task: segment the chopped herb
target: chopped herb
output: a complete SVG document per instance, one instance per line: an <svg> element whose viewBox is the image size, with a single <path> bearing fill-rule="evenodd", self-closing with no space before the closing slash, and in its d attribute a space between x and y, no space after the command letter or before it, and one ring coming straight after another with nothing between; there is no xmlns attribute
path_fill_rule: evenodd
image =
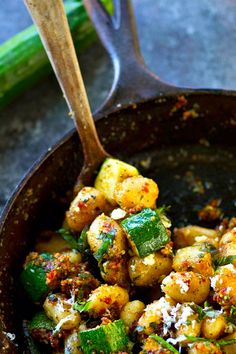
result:
<svg viewBox="0 0 236 354"><path fill-rule="evenodd" d="M216 344L220 346L224 346L231 345L236 343L236 339L232 339L226 340L222 339L216 342Z"/></svg>
<svg viewBox="0 0 236 354"><path fill-rule="evenodd" d="M232 305L230 308L230 314L229 316L225 316L225 317L228 323L229 322L233 324L236 325L236 306Z"/></svg>
<svg viewBox="0 0 236 354"><path fill-rule="evenodd" d="M200 337L189 336L189 335L184 334L184 335L189 341L194 342L205 342L212 343L220 347L229 345L234 344L236 343L236 339L231 339L227 340L221 339L222 340L208 339Z"/></svg>
<svg viewBox="0 0 236 354"><path fill-rule="evenodd" d="M72 249L76 249L77 251L78 247L78 244L74 236L68 229L62 228L57 231L61 236L62 236L65 241L67 241Z"/></svg>
<svg viewBox="0 0 236 354"><path fill-rule="evenodd" d="M155 210L158 215L159 216L161 221L166 228L170 228L172 224L171 223L170 219L166 216L166 213L170 210L171 206L169 205L170 206L163 205L163 206Z"/></svg>
<svg viewBox="0 0 236 354"><path fill-rule="evenodd" d="M87 312L89 310L91 303L91 301L84 302L80 301L82 302L78 302L73 305L73 309L81 313L83 312Z"/></svg>
<svg viewBox="0 0 236 354"><path fill-rule="evenodd" d="M78 248L79 252L84 253L88 248L87 235L88 227L86 226L82 231L78 239Z"/></svg>
<svg viewBox="0 0 236 354"><path fill-rule="evenodd" d="M232 305L230 308L230 316L236 316L236 306Z"/></svg>
<svg viewBox="0 0 236 354"><path fill-rule="evenodd" d="M176 349L169 343L159 336L155 334L151 334L149 337L152 339L153 339L159 343L162 347L167 349L171 351L172 353L179 354L179 351Z"/></svg>
<svg viewBox="0 0 236 354"><path fill-rule="evenodd" d="M215 310L210 306L207 306L203 308L196 304L190 305L190 307L198 314L198 318L200 321L206 317L213 318L215 318L217 314Z"/></svg>
<svg viewBox="0 0 236 354"><path fill-rule="evenodd" d="M211 244L206 242L207 243L203 243L203 248L199 249L201 252L211 252L209 253L213 254L217 252L219 251Z"/></svg>
<svg viewBox="0 0 236 354"><path fill-rule="evenodd" d="M103 241L102 245L100 247L97 252L94 253L94 256L97 261L101 261L102 258L107 251L109 247L110 245L111 247L114 238L116 234L117 230L113 228L112 228L107 232L101 232L99 235L98 239L102 239Z"/></svg>
<svg viewBox="0 0 236 354"><path fill-rule="evenodd" d="M156 209L155 211L160 215L161 214L166 214L171 208L171 207L169 204L168 206L164 205L162 206L161 207Z"/></svg>
<svg viewBox="0 0 236 354"><path fill-rule="evenodd" d="M222 266L232 263L236 259L236 255L229 256L225 257L219 257L218 255L214 257L213 258L213 263L216 268Z"/></svg>

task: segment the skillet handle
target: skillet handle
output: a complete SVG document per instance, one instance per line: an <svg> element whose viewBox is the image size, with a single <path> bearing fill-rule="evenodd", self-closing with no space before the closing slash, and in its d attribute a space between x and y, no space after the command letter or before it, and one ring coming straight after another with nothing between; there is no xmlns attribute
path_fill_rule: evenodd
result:
<svg viewBox="0 0 236 354"><path fill-rule="evenodd" d="M84 0L84 4L91 19L102 42L111 57L114 69L114 77L112 87L107 98L100 108L94 114L95 118L109 114L126 106L160 96L172 93L180 93L183 89L178 88L161 81L158 76L151 72L145 64L139 46L132 5L130 0L114 0L114 16L109 15L100 0Z"/></svg>

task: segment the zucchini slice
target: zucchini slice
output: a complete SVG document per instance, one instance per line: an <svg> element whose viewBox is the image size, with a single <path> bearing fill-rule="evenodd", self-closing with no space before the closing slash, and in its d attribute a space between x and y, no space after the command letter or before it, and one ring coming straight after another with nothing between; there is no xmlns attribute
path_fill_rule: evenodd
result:
<svg viewBox="0 0 236 354"><path fill-rule="evenodd" d="M41 311L35 314L35 315L29 323L28 325L28 329L31 331L32 330L38 329L53 330L55 326L55 325L52 320L49 319L46 315L44 311Z"/></svg>
<svg viewBox="0 0 236 354"><path fill-rule="evenodd" d="M122 221L121 224L125 231L128 237L128 239L134 252L140 257L145 257L152 253L157 251L166 245L169 241L169 237L166 229L161 220L160 216L153 209L146 208L139 213L131 216Z"/></svg>
<svg viewBox="0 0 236 354"><path fill-rule="evenodd" d="M113 195L117 184L118 183L129 177L137 176L139 173L135 167L117 159L108 158L103 163L99 172L97 176L94 184L95 188L99 190L112 205L116 205Z"/></svg>
<svg viewBox="0 0 236 354"><path fill-rule="evenodd" d="M128 336L126 332L125 325L123 320L116 320L114 322L91 329L86 330L79 333L81 348L84 354L100 353L109 354L109 353L121 351L125 349L127 345L129 340Z"/></svg>
<svg viewBox="0 0 236 354"><path fill-rule="evenodd" d="M34 302L39 302L43 296L47 294L50 290L46 282L47 273L44 266L44 260L46 263L49 259L53 259L52 255L48 253L43 253L34 261L30 261L25 265L20 277L21 283L24 289L28 295L30 299Z"/></svg>

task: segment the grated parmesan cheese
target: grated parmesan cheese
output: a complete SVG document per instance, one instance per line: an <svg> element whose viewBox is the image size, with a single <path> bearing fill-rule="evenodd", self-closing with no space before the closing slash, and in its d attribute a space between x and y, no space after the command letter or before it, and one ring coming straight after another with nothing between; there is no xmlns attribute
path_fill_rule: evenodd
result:
<svg viewBox="0 0 236 354"><path fill-rule="evenodd" d="M114 209L111 213L111 218L115 220L118 220L124 218L126 215L127 214L126 211L120 208L116 208L118 209Z"/></svg>
<svg viewBox="0 0 236 354"><path fill-rule="evenodd" d="M185 283L181 277L178 277L176 280L176 285L177 283L180 287L180 291L182 294L188 292L189 290L189 285Z"/></svg>
<svg viewBox="0 0 236 354"><path fill-rule="evenodd" d="M170 343L174 345L176 345L176 344L186 340L186 337L183 335L182 335L178 336L178 337L174 339L175 338L170 338L166 339L166 342Z"/></svg>
<svg viewBox="0 0 236 354"><path fill-rule="evenodd" d="M228 264L224 266L222 266L223 269L227 269L234 273L236 273L236 269L233 264L229 263L231 264Z"/></svg>
<svg viewBox="0 0 236 354"><path fill-rule="evenodd" d="M219 279L219 275L218 274L212 277L210 277L211 285L211 286L215 291L216 287L216 283L217 283Z"/></svg>
<svg viewBox="0 0 236 354"><path fill-rule="evenodd" d="M194 312L190 306L185 306L183 305L180 307L181 313L180 317L178 316L179 317L174 326L175 326L176 330L177 329L181 326L185 324L186 324L186 321L187 323L189 317L194 314ZM178 303L176 306L177 307ZM178 309L177 310L178 312Z"/></svg>
<svg viewBox="0 0 236 354"><path fill-rule="evenodd" d="M155 256L153 253L143 258L143 264L146 265L154 265L155 263Z"/></svg>

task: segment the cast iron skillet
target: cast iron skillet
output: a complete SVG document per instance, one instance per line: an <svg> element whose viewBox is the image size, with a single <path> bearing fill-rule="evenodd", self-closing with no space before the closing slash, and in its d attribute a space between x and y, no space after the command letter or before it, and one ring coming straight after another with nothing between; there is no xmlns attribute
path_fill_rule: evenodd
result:
<svg viewBox="0 0 236 354"><path fill-rule="evenodd" d="M143 174L156 180L160 189L159 205L164 203L172 206L170 215L175 225L197 222L196 211L210 199L215 197L223 199L221 206L228 217L235 213L236 193L236 163L235 159L236 141L236 92L217 90L197 90L178 88L162 82L144 64L139 48L130 1L124 0L114 1L115 13L114 17L109 17L97 0L84 0L89 12L102 41L112 58L115 74L111 92L105 103L94 115L98 132L104 146L112 155L137 164ZM83 156L80 142L76 132L72 131L57 144L38 162L33 167L13 195L2 215L0 227L1 236L0 247L0 301L1 353L23 352L23 345L21 339L21 324L22 316L28 316L30 306L23 301L17 286L17 274L27 253L33 246L35 237L39 231L46 228L57 229L62 221L64 212L67 206L63 201L67 191L71 190L82 165ZM18 334L15 341L18 347L11 342L5 332Z"/></svg>

